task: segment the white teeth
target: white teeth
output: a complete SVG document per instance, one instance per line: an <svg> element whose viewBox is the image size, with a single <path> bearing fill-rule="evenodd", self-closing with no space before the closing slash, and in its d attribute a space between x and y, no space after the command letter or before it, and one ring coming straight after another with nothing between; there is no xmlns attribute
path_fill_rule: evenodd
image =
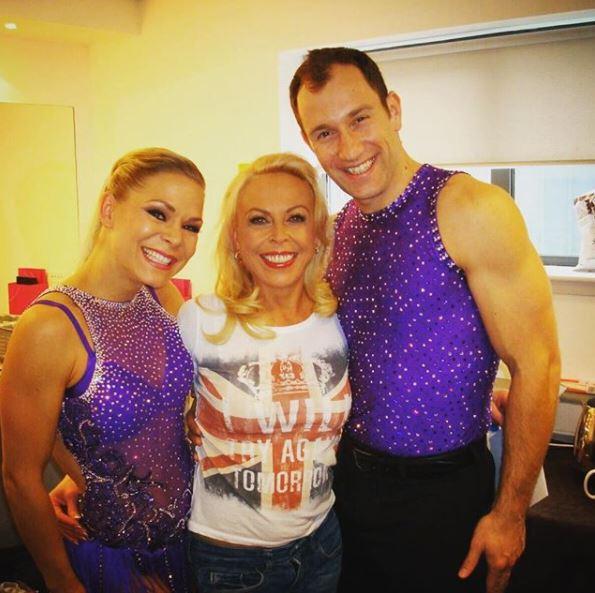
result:
<svg viewBox="0 0 595 593"><path fill-rule="evenodd" d="M169 265L174 260L171 258L169 258L153 250L147 248L143 248L143 251L149 260L162 265Z"/></svg>
<svg viewBox="0 0 595 593"><path fill-rule="evenodd" d="M262 257L271 263L280 264L285 263L293 259L294 255L292 254L267 254Z"/></svg>
<svg viewBox="0 0 595 593"><path fill-rule="evenodd" d="M368 160L355 167L349 167L346 169L350 174L359 175L364 173L369 170L372 165L374 161L374 157Z"/></svg>

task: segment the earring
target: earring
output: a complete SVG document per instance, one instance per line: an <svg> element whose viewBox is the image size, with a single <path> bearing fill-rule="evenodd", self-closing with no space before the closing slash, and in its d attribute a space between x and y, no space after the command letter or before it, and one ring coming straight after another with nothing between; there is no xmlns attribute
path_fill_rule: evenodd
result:
<svg viewBox="0 0 595 593"><path fill-rule="evenodd" d="M314 252L317 256L320 252L320 246L316 246L314 250Z"/></svg>
<svg viewBox="0 0 595 593"><path fill-rule="evenodd" d="M239 250L236 250L233 255L234 259L237 261L239 261Z"/></svg>

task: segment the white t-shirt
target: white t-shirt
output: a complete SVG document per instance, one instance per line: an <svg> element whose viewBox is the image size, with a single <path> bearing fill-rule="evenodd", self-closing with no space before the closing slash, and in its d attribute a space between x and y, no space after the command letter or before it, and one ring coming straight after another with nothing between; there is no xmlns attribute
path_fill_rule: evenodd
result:
<svg viewBox="0 0 595 593"><path fill-rule="evenodd" d="M197 449L200 461L195 473L192 506L189 528L193 532L231 543L264 547L280 546L310 534L322 523L334 501L332 489L332 467L336 462L336 448L351 405L351 396L347 373L347 344L336 316L327 318L314 314L296 325L272 328L277 336L272 339L257 339L250 336L237 324L229 340L221 345L212 344L204 336L221 330L226 318L224 305L217 297L210 295L201 299L202 308L193 301L185 302L178 315L182 337L193 358L195 369L194 385L197 398L197 420L203 435L203 445Z"/></svg>

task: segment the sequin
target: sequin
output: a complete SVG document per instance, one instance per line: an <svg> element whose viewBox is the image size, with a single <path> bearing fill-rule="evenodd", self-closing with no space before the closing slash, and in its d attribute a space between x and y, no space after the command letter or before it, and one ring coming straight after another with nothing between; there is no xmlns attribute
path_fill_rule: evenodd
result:
<svg viewBox="0 0 595 593"><path fill-rule="evenodd" d="M334 251L327 276L339 301L338 315L347 338L350 352L349 372L353 395L353 406L347 429L354 438L381 452L406 456L433 455L463 446L485 434L490 422L489 402L498 362L463 272L450 257L442 242L436 218L437 195L453 173L423 164L399 198L382 210L368 214L362 213L354 199L347 204L336 219Z"/></svg>
<svg viewBox="0 0 595 593"><path fill-rule="evenodd" d="M61 286L53 290L68 295L82 311L89 329L96 355L96 365L90 385L79 397L65 397L59 422L59 430L65 444L80 465L87 487L80 500L81 520L93 541L79 546L68 546L74 568L95 562L99 584L121 563L124 573L130 569L141 574L156 574L175 591L186 591L185 577L172 574L171 563L181 564L171 553L183 554L183 537L190 506L193 463L184 438L183 414L185 399L191 385L193 370L192 361L181 340L175 319L165 312L144 287L131 301L124 303L104 301L76 288ZM120 583L138 576L121 574ZM102 566L109 555L111 566Z"/></svg>

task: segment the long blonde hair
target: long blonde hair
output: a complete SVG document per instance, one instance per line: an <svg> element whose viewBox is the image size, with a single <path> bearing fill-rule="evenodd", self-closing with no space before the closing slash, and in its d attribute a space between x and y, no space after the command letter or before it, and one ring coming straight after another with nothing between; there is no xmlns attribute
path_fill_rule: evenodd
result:
<svg viewBox="0 0 595 593"><path fill-rule="evenodd" d="M132 150L124 155L115 162L101 190L96 210L91 225L84 252L85 259L89 256L98 240L102 227L100 216L101 201L105 194L112 194L117 201L124 200L128 191L141 186L144 180L148 177L161 172L173 172L180 173L197 182L204 191L206 183L203 176L197 167L191 160L168 149L155 147Z"/></svg>
<svg viewBox="0 0 595 593"><path fill-rule="evenodd" d="M307 294L314 303L314 311L323 316L331 316L336 310L337 302L324 276L332 239L331 225L325 199L320 190L315 169L304 159L292 153L276 153L262 156L238 173L229 186L223 199L220 226L220 231L216 253L218 271L215 292L225 305L227 316L226 322L220 332L206 336L211 343L221 344L228 340L237 322L250 335L257 338L272 338L276 334L259 321L264 308L259 299L259 291L248 272L234 256L235 248L234 234L238 201L240 194L250 179L257 175L282 172L292 175L306 182L311 188L314 198L314 214L315 234L318 248L305 271L304 285Z"/></svg>

